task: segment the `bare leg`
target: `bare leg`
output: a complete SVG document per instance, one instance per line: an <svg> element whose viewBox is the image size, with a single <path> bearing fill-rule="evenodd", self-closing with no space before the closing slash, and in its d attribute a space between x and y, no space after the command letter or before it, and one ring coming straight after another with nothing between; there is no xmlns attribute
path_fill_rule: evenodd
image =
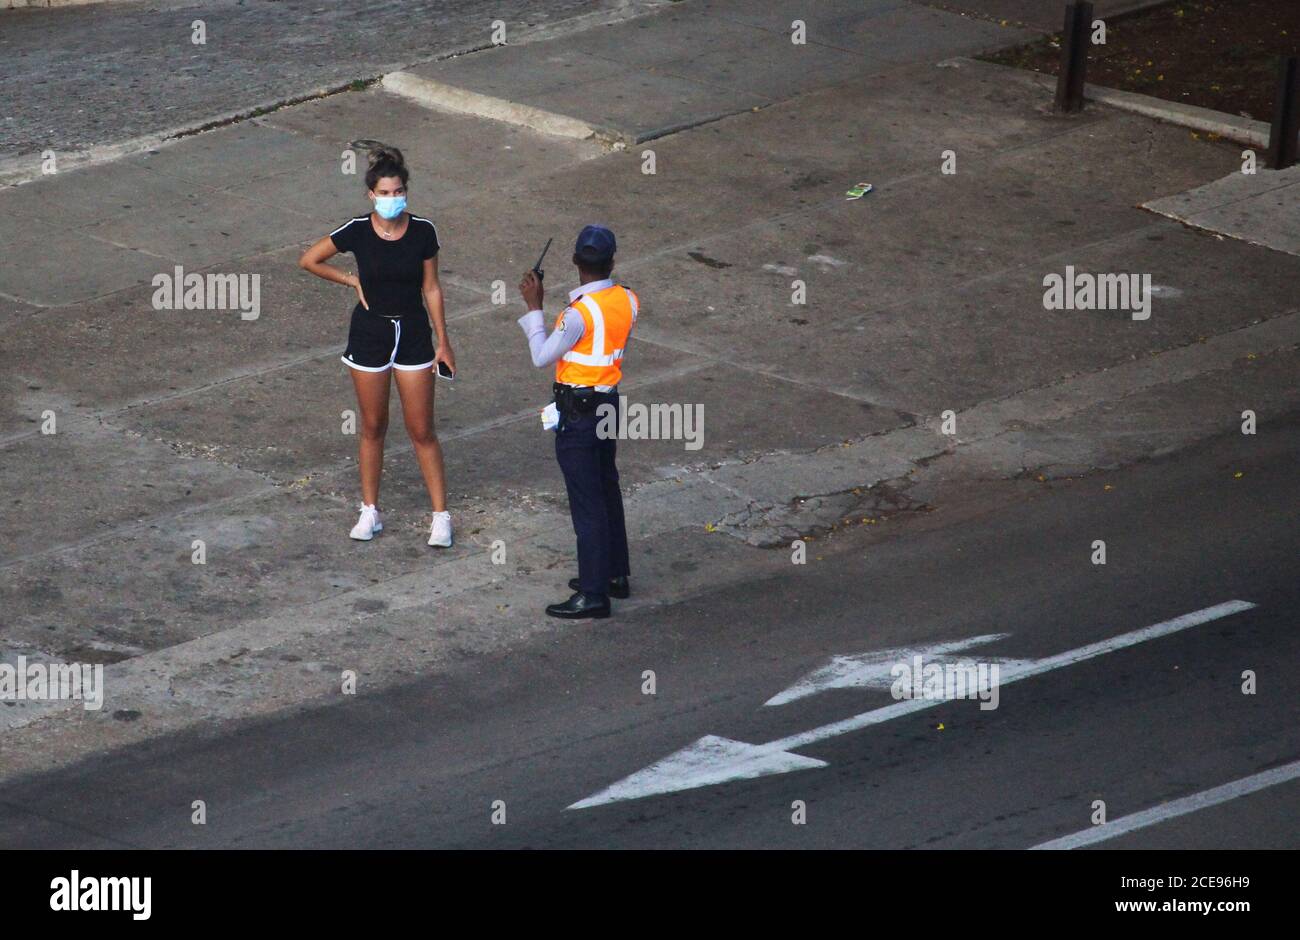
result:
<svg viewBox="0 0 1300 940"><path fill-rule="evenodd" d="M434 512L441 512L446 510L446 496L442 450L434 429L434 377L431 369L418 370L395 370L406 430L413 444Z"/></svg>
<svg viewBox="0 0 1300 940"><path fill-rule="evenodd" d="M382 468L384 444L388 421L388 406L390 390L390 370L379 372L369 372L348 368L352 375L360 410L359 445L359 461L362 496L364 503L377 506Z"/></svg>

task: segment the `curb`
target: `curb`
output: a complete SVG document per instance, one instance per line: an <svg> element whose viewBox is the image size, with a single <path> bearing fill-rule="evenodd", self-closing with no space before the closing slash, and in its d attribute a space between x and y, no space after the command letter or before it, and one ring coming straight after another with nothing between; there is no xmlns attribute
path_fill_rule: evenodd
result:
<svg viewBox="0 0 1300 940"><path fill-rule="evenodd" d="M3 6L0 6L0 12L10 9L40 9L59 8L118 2L125 2L125 0L4 0Z"/></svg>
<svg viewBox="0 0 1300 940"><path fill-rule="evenodd" d="M621 130L607 126L592 124L570 116L478 92L406 71L397 71L385 75L379 84L383 89L406 98L423 107L497 121L564 138L598 141L611 149L621 149L752 111L753 107L735 108L648 130Z"/></svg>
<svg viewBox="0 0 1300 940"><path fill-rule="evenodd" d="M1138 93L1090 84L1085 85L1085 99L1096 103L1152 118L1170 124L1217 135L1230 140L1260 148L1268 147L1271 127L1267 123L1198 106L1178 103ZM1057 81L1055 75L962 56L939 64L951 63L982 70L995 70L1034 84L1053 94ZM1050 97L1044 103L1050 108Z"/></svg>
<svg viewBox="0 0 1300 940"><path fill-rule="evenodd" d="M1085 86L1085 98L1104 105L1154 118L1163 122L1213 134L1254 147L1267 148L1271 130L1268 124L1248 118L1197 106L1168 101L1141 94L1089 84Z"/></svg>
<svg viewBox="0 0 1300 940"><path fill-rule="evenodd" d="M541 133L579 140L598 139L613 143L626 141L622 134L567 116L475 92L405 71L396 71L384 75L380 83L384 89L429 108L495 120L532 129Z"/></svg>
<svg viewBox="0 0 1300 940"><path fill-rule="evenodd" d="M387 69L403 69L490 50L492 45L478 45L442 51L414 62L386 64L368 76L344 81L287 97L270 100L127 140L94 145L84 149L60 154L61 172L109 162L147 151L181 138L231 124L253 119L273 111L351 90L359 83L365 86L379 84L389 75L401 74ZM657 11L676 0L621 0L616 7L583 14L554 23L528 29L515 42L525 44L580 32L595 27L626 22ZM0 188L33 182L42 178L40 151L0 158ZM125 0L0 0L0 13L13 8L39 8L129 2ZM624 144L624 135L593 127L593 135L616 145Z"/></svg>
<svg viewBox="0 0 1300 940"><path fill-rule="evenodd" d="M316 89L290 98L266 101L244 108L111 144L94 145L86 149L59 154L60 173L104 163L139 154L190 136L229 125L255 119L271 112L351 90L357 80L367 83L374 80L361 79ZM44 177L40 169L41 155L37 152L0 159L0 188L33 182ZM109 3L117 0L102 0Z"/></svg>

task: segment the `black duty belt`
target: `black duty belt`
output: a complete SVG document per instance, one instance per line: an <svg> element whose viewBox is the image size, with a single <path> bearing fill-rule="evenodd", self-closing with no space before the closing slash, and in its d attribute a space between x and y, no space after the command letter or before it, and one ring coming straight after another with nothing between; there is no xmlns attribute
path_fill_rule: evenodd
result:
<svg viewBox="0 0 1300 940"><path fill-rule="evenodd" d="M554 401L561 414L568 417L580 416L594 413L601 404L616 401L617 393L613 391L604 392L588 386L572 386L557 382L553 384Z"/></svg>

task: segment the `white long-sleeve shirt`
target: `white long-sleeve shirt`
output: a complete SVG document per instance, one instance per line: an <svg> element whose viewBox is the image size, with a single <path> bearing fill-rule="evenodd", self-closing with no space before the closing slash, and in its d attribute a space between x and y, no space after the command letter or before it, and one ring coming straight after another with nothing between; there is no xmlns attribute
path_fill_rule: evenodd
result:
<svg viewBox="0 0 1300 940"><path fill-rule="evenodd" d="M547 337L543 310L532 310L517 320L528 341L532 362L535 367L542 368L553 364L576 345L585 331L584 319L578 314L564 316L560 325ZM614 286L611 278L585 284L570 292L569 299L571 304L584 294L592 293Z"/></svg>
<svg viewBox="0 0 1300 940"><path fill-rule="evenodd" d="M547 337L543 310L531 310L518 320L527 338L533 365L540 368L553 364L576 345L585 331L585 325L581 315L565 316L562 323Z"/></svg>

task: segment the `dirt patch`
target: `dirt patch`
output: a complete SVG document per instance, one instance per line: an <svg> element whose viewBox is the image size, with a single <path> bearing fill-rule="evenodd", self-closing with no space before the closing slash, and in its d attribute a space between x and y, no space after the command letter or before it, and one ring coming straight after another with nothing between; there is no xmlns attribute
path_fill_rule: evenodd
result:
<svg viewBox="0 0 1300 940"><path fill-rule="evenodd" d="M1092 84L1120 89L1271 122L1279 55L1300 55L1300 2L1296 0L1181 0L1137 14L1107 21L1105 45L1089 45L1087 81ZM1059 34L1031 44L983 57L990 61L1056 75L1060 61Z"/></svg>

